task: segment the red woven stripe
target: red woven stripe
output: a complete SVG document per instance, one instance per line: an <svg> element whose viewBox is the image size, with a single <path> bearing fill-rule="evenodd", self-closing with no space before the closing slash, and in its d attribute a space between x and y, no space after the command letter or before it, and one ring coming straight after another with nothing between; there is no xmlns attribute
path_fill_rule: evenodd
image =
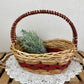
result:
<svg viewBox="0 0 84 84"><path fill-rule="evenodd" d="M53 65L49 65L41 64L42 63L38 64L35 64L31 65L33 64L20 63L19 63L21 67L26 67L30 69L37 70L39 69L48 70L60 69L61 70L65 69L69 64L70 66L71 61L70 60L67 64L63 65L59 65L57 64Z"/></svg>
<svg viewBox="0 0 84 84"><path fill-rule="evenodd" d="M61 49L53 48L46 48L48 52L54 52L63 51Z"/></svg>

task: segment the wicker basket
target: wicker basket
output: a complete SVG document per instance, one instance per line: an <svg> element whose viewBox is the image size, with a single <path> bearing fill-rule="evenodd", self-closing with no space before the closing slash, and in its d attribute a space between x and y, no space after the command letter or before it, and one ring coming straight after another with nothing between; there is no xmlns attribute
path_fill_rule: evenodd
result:
<svg viewBox="0 0 84 84"><path fill-rule="evenodd" d="M77 33L75 28L73 24L70 20L69 18L68 18L64 15L55 11L45 10L34 10L36 11L31 11L26 13L22 15L16 19L12 26L11 32L11 36L12 44L10 48L21 67L22 67L26 70L30 72L42 74L55 74L63 72L66 70L70 63L73 58L74 54L75 51L76 53L77 47ZM51 14L56 15L64 19L68 22L72 29L73 33L73 42L61 39L56 39L44 41L44 44L46 48L49 52L50 53L38 54L33 54L27 53L23 51L24 49L22 48L21 50L21 45L19 43L16 39L16 35L15 31L17 23L22 19L27 16L37 14L42 14L40 13L47 14Z"/></svg>

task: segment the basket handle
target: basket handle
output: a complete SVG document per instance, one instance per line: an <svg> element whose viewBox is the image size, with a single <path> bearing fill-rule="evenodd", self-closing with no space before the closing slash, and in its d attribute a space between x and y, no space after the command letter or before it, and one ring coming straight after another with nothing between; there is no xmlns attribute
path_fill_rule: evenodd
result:
<svg viewBox="0 0 84 84"><path fill-rule="evenodd" d="M58 12L49 10L34 10L36 11L32 11L25 13L16 19L12 26L11 31L11 39L12 43L14 43L16 39L16 33L15 32L17 23L22 19L27 16L37 14L42 14L40 13L46 14L44 13L56 15L62 18L68 22L72 29L73 35L73 42L77 48L77 33L74 25L70 20L69 18L62 14Z"/></svg>

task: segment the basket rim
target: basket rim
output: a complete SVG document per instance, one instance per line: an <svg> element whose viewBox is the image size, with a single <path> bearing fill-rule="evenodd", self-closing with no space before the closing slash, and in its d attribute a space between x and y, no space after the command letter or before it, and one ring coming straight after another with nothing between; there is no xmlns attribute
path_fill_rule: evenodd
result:
<svg viewBox="0 0 84 84"><path fill-rule="evenodd" d="M70 49L67 49L62 51L59 51L59 52L48 52L48 53L43 53L43 54L32 54L32 53L27 53L27 52L24 52L20 50L15 48L15 44L16 44L17 40L15 41L16 42L11 44L10 49L12 52L13 50L17 51L17 52L26 54L26 55L46 55L46 54L48 55L49 54L55 53L55 54L66 53L67 51L73 51L73 50L77 50L77 47L75 47L75 44L73 44L74 43L68 40L64 40L64 39L58 39L57 37L56 39L52 39L52 40L45 40L44 43L48 41L52 41L52 40L60 40L60 41L64 41L70 44L73 45L73 48ZM12 49L11 49L12 46ZM14 49L12 50L12 49Z"/></svg>

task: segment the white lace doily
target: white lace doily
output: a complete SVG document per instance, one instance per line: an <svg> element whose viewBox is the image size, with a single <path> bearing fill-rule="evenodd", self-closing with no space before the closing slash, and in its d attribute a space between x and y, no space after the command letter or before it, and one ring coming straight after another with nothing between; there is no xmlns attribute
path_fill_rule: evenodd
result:
<svg viewBox="0 0 84 84"><path fill-rule="evenodd" d="M33 73L28 72L20 67L13 54L12 56L9 56L11 57L7 60L6 64L9 68L6 69L7 73L11 78L15 78L15 81L20 81L21 84L64 84L65 81L70 81L70 78L72 78L80 72L81 72L82 67L79 62L73 61L71 63L66 71L60 74L48 75L35 74Z"/></svg>

